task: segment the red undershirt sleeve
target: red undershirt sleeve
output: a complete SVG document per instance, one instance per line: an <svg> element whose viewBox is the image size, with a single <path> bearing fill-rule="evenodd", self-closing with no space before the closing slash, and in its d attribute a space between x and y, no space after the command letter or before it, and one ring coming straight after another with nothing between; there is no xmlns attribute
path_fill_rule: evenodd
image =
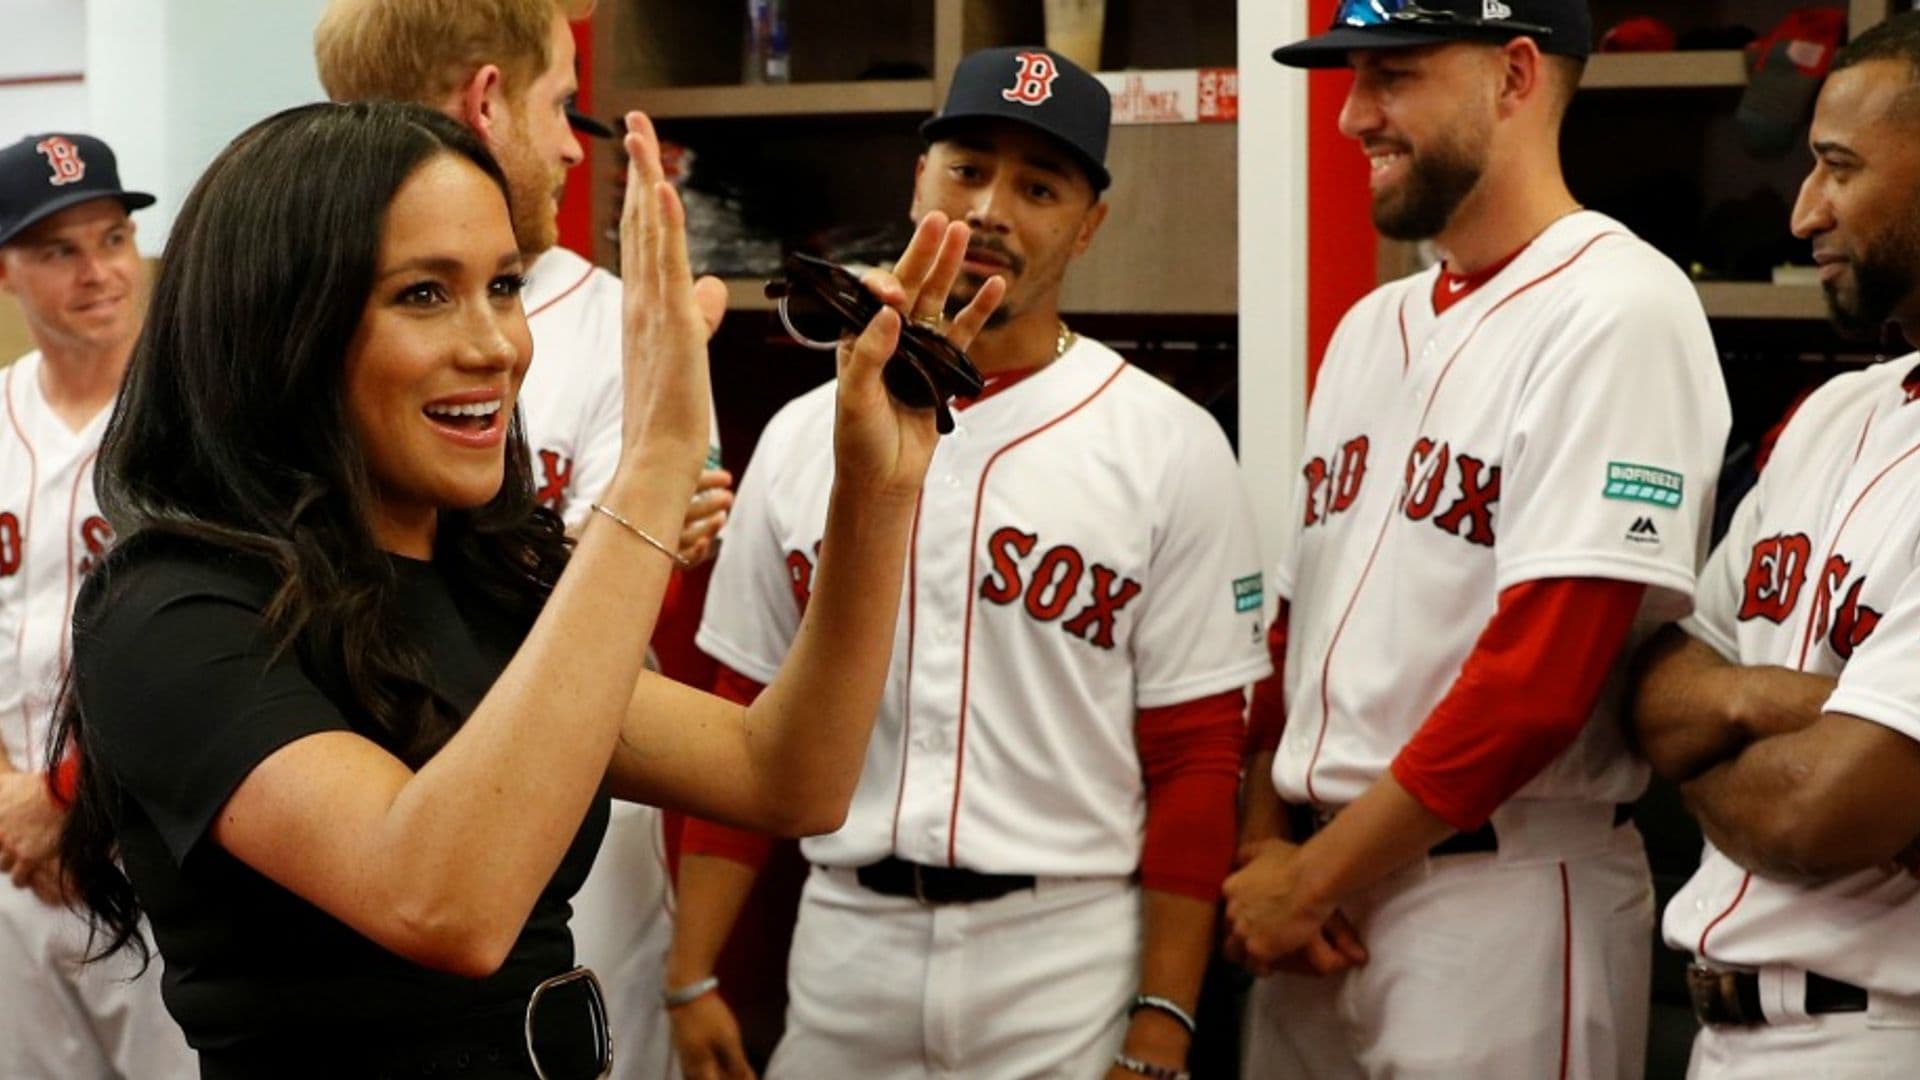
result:
<svg viewBox="0 0 1920 1080"><path fill-rule="evenodd" d="M81 758L76 748L64 755L57 764L45 773L47 790L53 802L63 810L70 810L77 796Z"/></svg>
<svg viewBox="0 0 1920 1080"><path fill-rule="evenodd" d="M685 820L681 837L681 853L724 858L758 870L764 866L778 841L773 837L688 816ZM764 688L762 684L722 664L717 666L713 689L716 696L743 705L750 704Z"/></svg>
<svg viewBox="0 0 1920 1080"><path fill-rule="evenodd" d="M1576 739L1595 706L1606 675L1623 648L1646 587L1639 583L1589 578L1528 581L1507 589L1449 691L1391 765L1393 776L1427 809L1461 832L1476 829Z"/></svg>
<svg viewBox="0 0 1920 1080"><path fill-rule="evenodd" d="M1267 643L1273 670L1271 675L1255 684L1248 714L1245 755L1249 759L1258 754L1276 751L1284 731L1286 722L1285 681L1285 660L1287 648L1290 605L1283 598L1268 630Z"/></svg>
<svg viewBox="0 0 1920 1080"><path fill-rule="evenodd" d="M1230 866L1236 840L1236 801L1243 744L1244 691L1233 690L1178 704L1138 711L1135 735L1145 780L1146 821L1141 861L1142 887L1210 901L1217 900Z"/></svg>

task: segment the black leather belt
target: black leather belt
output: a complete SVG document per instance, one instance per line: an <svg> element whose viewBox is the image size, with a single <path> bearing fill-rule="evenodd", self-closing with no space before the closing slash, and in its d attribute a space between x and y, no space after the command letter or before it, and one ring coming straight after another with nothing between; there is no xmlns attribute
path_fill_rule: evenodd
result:
<svg viewBox="0 0 1920 1080"><path fill-rule="evenodd" d="M1754 972L1723 970L1696 963L1689 966L1687 980L1694 1013L1701 1024L1716 1026L1753 1026L1769 1023L1761 1006L1758 974ZM1804 1009L1809 1016L1867 1011L1870 992L1860 987L1808 971L1805 977Z"/></svg>
<svg viewBox="0 0 1920 1080"><path fill-rule="evenodd" d="M1429 855L1434 857L1470 854L1492 853L1498 850L1498 837L1490 821L1471 831L1455 833L1429 849ZM1313 806L1289 805L1288 812L1296 842L1303 842L1322 829L1331 821L1337 811ZM1618 803L1614 808L1613 823L1616 828L1631 820L1631 805Z"/></svg>
<svg viewBox="0 0 1920 1080"><path fill-rule="evenodd" d="M910 898L932 905L979 902L998 898L1017 891L1034 888L1037 879L1032 875L1012 875L983 873L962 868L928 866L889 856L879 861L856 869L857 880L865 889L885 895Z"/></svg>

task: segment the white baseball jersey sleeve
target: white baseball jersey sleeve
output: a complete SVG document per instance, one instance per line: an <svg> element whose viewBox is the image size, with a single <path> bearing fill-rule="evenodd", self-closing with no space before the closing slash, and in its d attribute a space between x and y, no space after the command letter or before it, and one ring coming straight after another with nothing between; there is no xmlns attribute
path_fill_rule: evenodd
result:
<svg viewBox="0 0 1920 1080"><path fill-rule="evenodd" d="M1780 437L1768 465L1703 574L1700 606L1682 628L1741 665L1776 665L1838 678L1825 710L1852 715L1920 741L1920 689L1912 659L1920 649L1920 397L1920 356L1911 356L1834 378L1803 403ZM1920 879L1898 868L1865 871L1822 883L1788 884L1745 871L1708 843L1699 869L1666 910L1663 929L1669 944L1721 965L1797 967L1888 994L1920 995Z"/></svg>
<svg viewBox="0 0 1920 1080"><path fill-rule="evenodd" d="M619 279L567 249L556 247L542 254L529 270L522 298L535 345L533 360L521 390L520 409L532 455L534 481L539 502L558 512L570 528L580 525L589 511L588 504L609 484L619 460L623 403L621 303L622 289Z"/></svg>
<svg viewBox="0 0 1920 1080"><path fill-rule="evenodd" d="M54 705L70 648L72 603L83 579L112 540L112 531L98 510L91 473L109 410L104 409L79 431L70 430L45 402L39 383L41 356L34 351L0 372L0 541L0 740L13 767L25 770L41 769Z"/></svg>
<svg viewBox="0 0 1920 1080"><path fill-rule="evenodd" d="M1436 315L1431 296L1438 268L1377 289L1347 314L1330 346L1307 420L1305 461L1294 501L1296 533L1277 585L1292 604L1286 673L1289 722L1273 767L1277 788L1288 801L1344 806L1377 780L1448 691L1506 588L1535 579L1597 577L1649 585L1642 620L1668 620L1688 611L1730 416L1716 351L1694 290L1671 262L1602 214L1580 211L1556 222L1478 290ZM1623 748L1617 678L1576 742L1520 792L1520 797L1624 803L1638 796L1647 773Z"/></svg>
<svg viewBox="0 0 1920 1080"><path fill-rule="evenodd" d="M1001 873L1125 876L1138 867L1145 798L1133 729L1138 709L1178 703L1241 687L1265 675L1260 577L1250 513L1229 444L1207 413L1100 344L1083 339L1055 363L958 413L958 428L936 448L916 520L889 681L848 820L837 833L803 842L809 860L831 866L858 866L886 856ZM712 583L699 643L711 656L753 679L770 681L792 642L817 561L832 479L833 386L825 386L793 402L768 425L745 477Z"/></svg>

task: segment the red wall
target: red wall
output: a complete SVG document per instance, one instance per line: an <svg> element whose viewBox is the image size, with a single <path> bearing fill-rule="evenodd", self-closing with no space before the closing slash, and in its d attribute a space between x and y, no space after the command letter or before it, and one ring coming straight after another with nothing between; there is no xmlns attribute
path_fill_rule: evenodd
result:
<svg viewBox="0 0 1920 1080"><path fill-rule="evenodd" d="M600 174L595 171L603 161L617 160L614 147L600 139L582 135L581 140L587 157L569 176L558 217L559 238L562 245L591 259L595 256L592 235L591 188ZM576 101L580 111L596 117L591 95L592 28L590 22L582 20L572 25L577 48L579 89Z"/></svg>
<svg viewBox="0 0 1920 1080"><path fill-rule="evenodd" d="M1308 321L1308 377L1310 390L1326 347L1344 311L1374 287L1377 273L1376 260L1377 239L1370 222L1369 166L1363 153L1337 130L1338 115L1353 76L1345 69L1310 72L1308 91ZM1309 25L1317 30L1331 24L1338 0L1309 0Z"/></svg>

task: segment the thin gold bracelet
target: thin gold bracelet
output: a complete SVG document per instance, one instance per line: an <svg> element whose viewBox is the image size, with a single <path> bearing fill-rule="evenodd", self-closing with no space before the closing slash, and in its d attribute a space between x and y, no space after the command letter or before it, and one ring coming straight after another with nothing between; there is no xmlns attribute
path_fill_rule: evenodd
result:
<svg viewBox="0 0 1920 1080"><path fill-rule="evenodd" d="M694 564L619 513L598 502L589 502L590 510L606 517L624 528L666 556L680 569L690 569Z"/></svg>

